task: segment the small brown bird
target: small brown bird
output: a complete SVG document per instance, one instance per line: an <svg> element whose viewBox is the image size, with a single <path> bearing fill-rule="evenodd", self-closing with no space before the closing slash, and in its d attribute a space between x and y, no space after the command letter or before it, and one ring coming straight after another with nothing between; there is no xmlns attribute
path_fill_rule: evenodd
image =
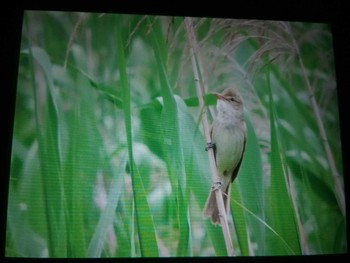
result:
<svg viewBox="0 0 350 263"><path fill-rule="evenodd" d="M207 146L213 148L219 179L213 185L205 206L204 212L205 216L210 217L213 224L220 224L219 212L214 191L218 187L220 187L223 193L224 204L226 213L229 214L230 185L237 176L241 164L245 149L247 133L243 115L243 102L241 97L235 88L227 88L222 94L214 93L217 98L217 114L211 128L211 142Z"/></svg>

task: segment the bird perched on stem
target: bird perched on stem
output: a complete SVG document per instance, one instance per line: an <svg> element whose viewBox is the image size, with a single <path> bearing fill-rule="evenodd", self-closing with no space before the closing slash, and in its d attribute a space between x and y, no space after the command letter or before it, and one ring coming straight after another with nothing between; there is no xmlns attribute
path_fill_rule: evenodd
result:
<svg viewBox="0 0 350 263"><path fill-rule="evenodd" d="M237 176L241 164L245 149L247 133L243 115L243 101L237 90L233 88L227 88L222 94L218 93L213 93L217 98L217 114L213 122L210 133L211 137L211 142L208 144L206 149L213 148L215 160L217 168L218 178L213 184L212 189L207 200L204 211L205 216L209 217L213 224L220 224L220 216L214 191L218 188L222 189L225 210L227 215L229 213L230 193L230 186L231 184Z"/></svg>

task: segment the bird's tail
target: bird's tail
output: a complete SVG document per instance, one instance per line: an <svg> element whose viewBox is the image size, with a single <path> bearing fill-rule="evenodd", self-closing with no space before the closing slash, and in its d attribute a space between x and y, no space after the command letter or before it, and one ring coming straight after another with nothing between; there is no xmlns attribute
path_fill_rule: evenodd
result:
<svg viewBox="0 0 350 263"><path fill-rule="evenodd" d="M210 218L213 224L219 224L220 226L220 217L219 210L217 206L215 191L211 191L209 194L204 210L204 214L205 216ZM229 213L229 192L230 184L226 185L226 189L222 189L223 194L223 198L225 210L227 216Z"/></svg>

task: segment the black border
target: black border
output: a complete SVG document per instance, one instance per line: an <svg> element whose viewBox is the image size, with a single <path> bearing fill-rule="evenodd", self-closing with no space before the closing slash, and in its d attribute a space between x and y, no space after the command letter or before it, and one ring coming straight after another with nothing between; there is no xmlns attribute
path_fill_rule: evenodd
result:
<svg viewBox="0 0 350 263"><path fill-rule="evenodd" d="M331 25L333 34L337 83L338 87L339 108L343 157L346 203L347 214L349 215L349 196L348 161L349 141L348 137L349 129L347 124L348 76L350 72L350 38L348 20L349 10L346 6L346 1L272 1L268 0L262 1L243 0L239 1L226 1L217 0L213 2L189 2L185 3L162 1L107 1L103 0L95 1L80 1L63 3L59 2L39 1L19 1L15 0L2 10L0 18L2 27L0 46L3 67L2 68L2 92L0 96L2 108L1 117L1 165L2 171L0 185L0 262L125 262L229 262L233 261L240 262L320 262L321 260L343 262L349 262L349 227L347 229L348 252L344 254L305 256L276 256L228 258L224 257L206 258L137 258L125 259L45 259L5 258L6 225L8 185L10 166L12 136L19 53L22 22L24 10L48 10L140 14L212 17L296 21L327 23ZM349 217L347 217L347 227L349 224Z"/></svg>

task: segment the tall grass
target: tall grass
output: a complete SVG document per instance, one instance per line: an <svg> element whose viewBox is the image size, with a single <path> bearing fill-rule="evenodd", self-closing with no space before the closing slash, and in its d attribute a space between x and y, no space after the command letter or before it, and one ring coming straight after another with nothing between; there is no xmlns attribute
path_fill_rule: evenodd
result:
<svg viewBox="0 0 350 263"><path fill-rule="evenodd" d="M45 12L25 12L20 58L7 219L6 256L25 257L135 257L227 255L222 229L212 225L202 212L211 184L210 169L200 122L201 112L196 93L183 18L150 16ZM210 91L221 91L225 86L235 85L243 96L248 134L246 152L239 175L232 188L229 226L236 255L291 255L345 253L347 245L341 183L343 177L335 76L330 28L323 24L195 18L193 24L201 55L201 79ZM204 101L214 113L215 98L207 94ZM339 173L340 185L334 179L334 169ZM309 100L311 86L315 101ZM315 116L315 102L321 118ZM320 120L325 133L320 136ZM325 149L324 134L329 142ZM334 162L330 161L329 152L334 156Z"/></svg>

